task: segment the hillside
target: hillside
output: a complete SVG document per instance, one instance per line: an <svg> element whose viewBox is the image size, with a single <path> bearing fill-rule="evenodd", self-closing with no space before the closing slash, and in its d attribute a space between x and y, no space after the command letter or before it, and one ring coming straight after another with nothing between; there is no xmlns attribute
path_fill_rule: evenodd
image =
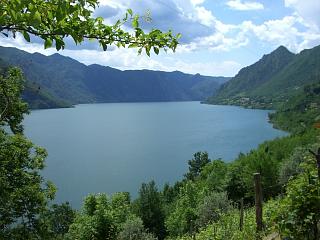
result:
<svg viewBox="0 0 320 240"><path fill-rule="evenodd" d="M314 83L320 80L320 46L311 49L305 50L296 55L288 51L285 47L281 46L271 53L262 57L259 61L251 65L240 70L239 73L228 82L222 85L220 89L211 97L208 100L209 103L216 104L225 104L240 105L251 108L274 108L283 102L287 101L290 97L303 91L303 85Z"/></svg>
<svg viewBox="0 0 320 240"><path fill-rule="evenodd" d="M53 108L70 107L71 105L63 101L52 96L47 92L41 88L39 84L33 83L29 81L26 81L23 92L22 97L28 104L30 109L36 109ZM1 73L5 73L6 69L11 65L5 61L0 57L0 71Z"/></svg>
<svg viewBox="0 0 320 240"><path fill-rule="evenodd" d="M28 81L34 84L38 84L42 90L56 99L74 104L100 102L122 102L177 101L204 100L217 90L222 83L226 82L230 78L220 77L211 77L187 74L178 71L170 72L143 70L121 71L113 68L97 65L96 64L87 66L73 59L56 54L49 56L45 56L38 53L31 54L14 48L8 48L0 47L0 54L2 59L12 65L18 66L22 68Z"/></svg>
<svg viewBox="0 0 320 240"><path fill-rule="evenodd" d="M320 124L320 81L311 85L307 85L304 87L302 92L292 97L287 101L274 113L269 114L270 121L274 124L275 127L280 128L284 130L292 132L299 133L303 132L311 128L315 123Z"/></svg>

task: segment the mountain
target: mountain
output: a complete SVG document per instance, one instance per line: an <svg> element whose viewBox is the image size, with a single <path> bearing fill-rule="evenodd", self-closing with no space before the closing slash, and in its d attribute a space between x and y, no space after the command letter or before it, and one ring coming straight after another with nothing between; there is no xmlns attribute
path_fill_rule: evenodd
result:
<svg viewBox="0 0 320 240"><path fill-rule="evenodd" d="M24 90L22 96L23 99L28 102L29 106L29 108L34 109L53 108L70 107L71 105L65 102L55 98L45 91L37 84L28 81L25 83ZM5 61L0 57L0 72L1 74L5 74L6 70L10 67L10 64Z"/></svg>
<svg viewBox="0 0 320 240"><path fill-rule="evenodd" d="M284 130L292 132L299 133L306 131L313 128L312 125L319 125L318 129L320 125L320 81L303 87L303 91L293 96L286 101L276 112L269 114L270 121L274 124L275 127Z"/></svg>
<svg viewBox="0 0 320 240"><path fill-rule="evenodd" d="M304 85L314 83L320 80L320 45L311 49L304 50L298 54L294 54L288 51L285 47L281 46L269 54L264 56L257 62L240 70L238 74L229 81L221 86L219 90L214 95L208 99L208 102L214 104L230 104L246 106L247 107L272 108L286 101L292 96L302 91Z"/></svg>
<svg viewBox="0 0 320 240"><path fill-rule="evenodd" d="M135 102L158 101L177 101L204 100L219 88L222 83L226 82L230 78L222 77L211 77L199 75L186 74L178 71L172 72L168 72L145 70L131 70L123 71L95 64L87 66L71 58L62 56L58 54L47 56L37 53L32 54L13 48L8 48L0 47L0 55L3 60L11 65L17 66L21 67L29 83L39 85L43 92L55 99L73 104L101 102Z"/></svg>

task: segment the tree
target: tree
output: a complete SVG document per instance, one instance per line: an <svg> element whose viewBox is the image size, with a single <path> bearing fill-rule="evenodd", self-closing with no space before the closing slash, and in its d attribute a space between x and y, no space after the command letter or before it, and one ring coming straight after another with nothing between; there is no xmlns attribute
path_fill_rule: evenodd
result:
<svg viewBox="0 0 320 240"><path fill-rule="evenodd" d="M23 114L27 112L27 105L19 98L23 89L23 78L20 70L14 68L8 70L4 75L0 75L0 109L1 113L0 118L0 239L34 239L39 237L42 233L39 215L46 210L48 202L54 198L55 188L52 183L45 181L39 172L44 168L44 160L47 155L46 151L42 148L36 146L22 135L23 131L22 124ZM2 126L9 126L12 132L10 132Z"/></svg>
<svg viewBox="0 0 320 240"><path fill-rule="evenodd" d="M320 220L320 196L319 192L320 188L320 182L317 176L317 170L315 167L315 163L311 156L306 155L300 166L304 171L295 177L289 179L286 189L286 194L284 198L279 201L277 205L272 208L271 221L276 222L278 229L282 236L288 239L312 239L317 240L320 236L319 229L318 231Z"/></svg>
<svg viewBox="0 0 320 240"><path fill-rule="evenodd" d="M194 158L193 159L188 161L189 167L189 172L186 174L185 175L186 178L190 180L193 180L200 175L201 171L205 165L209 163L210 161L210 159L208 157L208 153L206 152L198 152L194 154Z"/></svg>
<svg viewBox="0 0 320 240"><path fill-rule="evenodd" d="M135 15L131 9L128 9L123 19L118 21L113 25L105 25L103 17L92 18L93 11L98 5L98 0L13 0L2 0L0 10L0 33L8 37L11 33L14 38L17 33L21 33L26 41L30 42L30 35L34 35L43 39L45 48L55 45L57 50L64 49L65 45L65 38L71 37L77 45L87 39L93 39L98 41L105 51L109 45L115 45L119 47L139 48L138 52L141 53L144 48L148 56L152 47L155 54L159 54L159 49L171 49L175 52L180 34L173 36L171 30L165 33L157 29L153 29L149 33L145 33L139 26L140 15ZM131 20L133 31L127 31L123 30L123 25Z"/></svg>
<svg viewBox="0 0 320 240"><path fill-rule="evenodd" d="M41 217L44 223L44 225L48 227L48 236L46 236L47 239L51 237L53 239L62 239L64 235L68 232L69 228L69 227L73 222L76 215L76 214L75 210L73 210L68 202L64 203L60 204L62 205L54 204L46 211L45 211Z"/></svg>
<svg viewBox="0 0 320 240"><path fill-rule="evenodd" d="M99 194L95 195L90 195L85 199L82 213L78 214L73 222L70 227L67 237L70 239L79 239L83 240L100 239L116 239L117 233L117 226L115 222L114 217L112 214L110 200L105 194Z"/></svg>
<svg viewBox="0 0 320 240"><path fill-rule="evenodd" d="M3 70L3 72L0 76L0 127L8 125L13 133L23 133L23 127L21 123L23 119L24 114L28 113L28 108L26 103L22 101L21 96L22 90L23 92L23 87L24 81L22 73L18 68L11 68L7 70Z"/></svg>
<svg viewBox="0 0 320 240"><path fill-rule="evenodd" d="M165 223L169 233L170 233L170 236L181 236L187 233L192 234L196 231L197 207L199 201L202 197L202 192L196 184L192 181L188 181L185 185L180 188L180 192L178 197L174 204L176 205L174 207L167 218Z"/></svg>
<svg viewBox="0 0 320 240"><path fill-rule="evenodd" d="M153 233L160 239L164 239L166 233L164 223L164 212L160 193L158 191L154 181L151 181L149 184L143 183L139 191L139 196L136 203L137 205L137 214L142 220L146 228L149 232Z"/></svg>
<svg viewBox="0 0 320 240"><path fill-rule="evenodd" d="M197 212L198 218L196 222L199 228L200 228L204 227L213 222L215 222L219 220L222 214L227 212L231 210L232 207L231 202L228 198L226 192L212 192L211 194L203 198L202 202L199 204L197 208Z"/></svg>
<svg viewBox="0 0 320 240"><path fill-rule="evenodd" d="M221 191L225 190L228 180L228 167L227 163L226 163L220 159L216 160L214 160L204 166L201 171L200 178L205 180L206 184L210 191Z"/></svg>
<svg viewBox="0 0 320 240"><path fill-rule="evenodd" d="M144 228L142 220L138 217L131 217L133 218L128 218L126 222L123 225L123 230L119 233L118 238L118 240L156 240L156 238L151 234L146 232Z"/></svg>

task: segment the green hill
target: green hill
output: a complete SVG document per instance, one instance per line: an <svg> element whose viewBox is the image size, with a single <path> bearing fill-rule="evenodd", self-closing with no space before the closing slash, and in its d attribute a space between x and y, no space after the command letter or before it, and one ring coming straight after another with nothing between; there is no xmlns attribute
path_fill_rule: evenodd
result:
<svg viewBox="0 0 320 240"><path fill-rule="evenodd" d="M312 125L316 123L320 123L320 81L311 85L306 85L300 93L293 96L280 107L276 112L269 115L271 121L276 127L287 131L300 133L312 128Z"/></svg>
<svg viewBox="0 0 320 240"><path fill-rule="evenodd" d="M216 104L225 104L240 105L251 108L274 108L283 102L287 101L290 97L303 91L303 85L314 83L320 80L320 46L311 49L305 50L296 55L290 52L284 47L281 46L271 53L262 57L259 61L248 67L241 69L237 75L228 82L222 85L220 89L211 97L208 100L209 103Z"/></svg>
<svg viewBox="0 0 320 240"><path fill-rule="evenodd" d="M73 104L101 102L143 102L154 101L179 101L204 100L217 90L222 83L226 82L230 78L220 77L210 77L206 76L187 74L178 71L170 72L143 70L121 71L113 68L101 66L96 64L87 66L71 58L62 56L58 54L47 56L37 53L32 54L13 48L8 48L0 47L0 54L2 59L12 65L21 67L25 75L29 82L39 85L44 92L56 99Z"/></svg>
<svg viewBox="0 0 320 240"><path fill-rule="evenodd" d="M45 90L41 89L40 85L33 82L27 81L25 83L24 90L22 96L22 97L28 104L31 109L55 108L68 107L72 106L66 102L56 98L52 96L47 92ZM6 69L11 66L10 65L10 64L0 58L0 71L1 73L5 73Z"/></svg>

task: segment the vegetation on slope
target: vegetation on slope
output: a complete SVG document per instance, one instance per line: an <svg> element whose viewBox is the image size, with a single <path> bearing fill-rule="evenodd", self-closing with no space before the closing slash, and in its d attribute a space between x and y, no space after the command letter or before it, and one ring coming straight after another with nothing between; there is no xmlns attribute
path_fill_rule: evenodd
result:
<svg viewBox="0 0 320 240"><path fill-rule="evenodd" d="M30 81L25 81L24 84L24 89L22 95L22 99L26 101L28 104L30 109L59 108L65 107L69 107L72 105L55 97L54 97L44 90L42 89L40 85ZM2 59L0 57L0 70L1 74L3 74L7 71L10 66L10 64Z"/></svg>
<svg viewBox="0 0 320 240"><path fill-rule="evenodd" d="M302 92L291 98L282 105L278 110L278 111L269 115L270 119L274 124L278 128L284 129L284 130L292 132L303 132L307 130L312 124L316 124L320 122L320 80L319 82L309 85L304 86Z"/></svg>
<svg viewBox="0 0 320 240"><path fill-rule="evenodd" d="M268 55L263 56L263 58L254 64L240 70L238 74L228 82L222 85L221 88L208 99L208 103L217 104L223 104L238 105L251 108L277 109L280 105L291 97L303 92L303 85L315 83L320 81L320 45L311 49L304 50L296 55L292 54L285 47L280 47Z"/></svg>

